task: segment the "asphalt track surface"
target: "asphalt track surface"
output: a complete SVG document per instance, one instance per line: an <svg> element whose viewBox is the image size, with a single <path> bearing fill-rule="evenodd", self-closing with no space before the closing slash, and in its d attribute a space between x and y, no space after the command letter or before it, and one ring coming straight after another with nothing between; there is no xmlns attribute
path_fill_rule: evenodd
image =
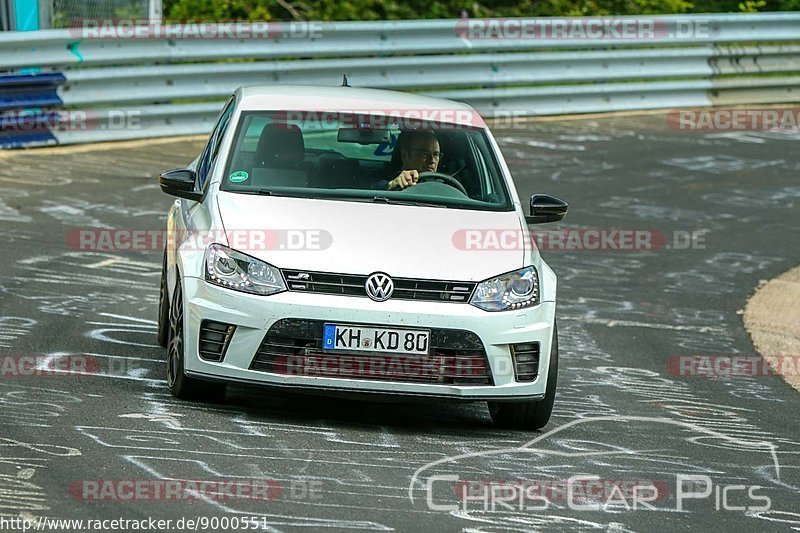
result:
<svg viewBox="0 0 800 533"><path fill-rule="evenodd" d="M55 359L86 354L100 363L99 372L89 375L9 376L0 379L0 512L4 518L163 519L257 516L267 530L397 530L397 531L800 531L800 424L798 395L777 377L720 379L675 376L666 369L670 355L754 353L738 312L760 281L777 275L799 263L799 137L788 133L697 133L671 130L661 115L540 122L495 131L523 198L535 191L555 194L571 202L567 220L552 229L621 228L656 230L673 246L687 231L705 234L704 246L649 251L550 251L543 254L557 273L561 364L554 418L541 433L498 430L492 425L485 405L433 401L409 404L288 395L234 386L223 404L192 404L174 400L165 388L165 353L154 340L161 252L84 252L68 245L68 235L78 228L161 229L170 200L152 178L158 171L187 164L203 142L162 140L95 151L91 149L3 153L0 168L0 354L49 356ZM613 504L581 510L555 494L547 509L520 508L519 502L459 501L455 481L443 481L435 475L457 476L460 481L527 480L527 484L591 474L604 480L650 480L663 489L653 508L633 508L629 493L593 492L592 502ZM166 501L162 497L134 500L92 499L81 488L86 480L272 480L271 500L210 499ZM683 501L678 512L677 476L709 476L711 496ZM438 505L457 504L458 510L434 510L426 503L428 480L433 479L430 497ZM523 498L523 507L543 507L542 501ZM761 487L751 493L727 486ZM701 482L684 488L702 492Z"/></svg>

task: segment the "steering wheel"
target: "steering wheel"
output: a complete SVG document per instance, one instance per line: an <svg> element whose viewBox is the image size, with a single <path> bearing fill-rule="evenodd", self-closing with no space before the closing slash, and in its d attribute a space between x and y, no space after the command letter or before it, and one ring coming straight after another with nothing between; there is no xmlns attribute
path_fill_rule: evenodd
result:
<svg viewBox="0 0 800 533"><path fill-rule="evenodd" d="M436 172L423 172L419 174L418 184L430 181L440 181L457 189L467 197L468 193L461 183L453 177L447 174Z"/></svg>

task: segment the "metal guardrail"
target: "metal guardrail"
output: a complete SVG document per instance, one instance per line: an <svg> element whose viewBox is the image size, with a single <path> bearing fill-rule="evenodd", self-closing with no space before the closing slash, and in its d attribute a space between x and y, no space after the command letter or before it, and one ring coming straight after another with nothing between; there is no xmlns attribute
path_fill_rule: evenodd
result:
<svg viewBox="0 0 800 533"><path fill-rule="evenodd" d="M0 109L14 109L22 107L59 105L63 101L56 95L57 87L67 80L61 72L37 75L28 74L14 75L0 75L0 87L2 91L0 95Z"/></svg>
<svg viewBox="0 0 800 533"><path fill-rule="evenodd" d="M152 38L88 38L82 29L0 33L0 68L10 72L0 76L0 111L20 114L20 110L41 107L89 110L89 127L75 128L69 119L47 124L47 131L33 136L6 120L0 134L0 147L75 143L208 132L224 97L241 85L270 83L337 84L345 72L352 85L407 90L466 101L486 115L542 115L733 104L798 101L800 65L800 12L759 14L726 14L624 18L628 21L654 22L660 30L647 39L601 38L473 38L468 20L314 23L318 37L223 40ZM114 124L123 116L137 116L137 125ZM14 70L36 68L37 74L18 74ZM178 103L187 100L212 100L207 103Z"/></svg>

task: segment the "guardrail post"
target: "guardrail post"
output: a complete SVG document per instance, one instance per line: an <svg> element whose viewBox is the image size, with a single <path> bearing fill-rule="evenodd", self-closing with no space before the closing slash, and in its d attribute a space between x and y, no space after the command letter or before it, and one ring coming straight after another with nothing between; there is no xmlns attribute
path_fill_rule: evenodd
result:
<svg viewBox="0 0 800 533"><path fill-rule="evenodd" d="M149 0L148 18L151 22L157 21L161 21L163 14L162 0Z"/></svg>
<svg viewBox="0 0 800 533"><path fill-rule="evenodd" d="M51 29L53 26L53 0L39 0L38 6L39 14L38 12L39 29Z"/></svg>

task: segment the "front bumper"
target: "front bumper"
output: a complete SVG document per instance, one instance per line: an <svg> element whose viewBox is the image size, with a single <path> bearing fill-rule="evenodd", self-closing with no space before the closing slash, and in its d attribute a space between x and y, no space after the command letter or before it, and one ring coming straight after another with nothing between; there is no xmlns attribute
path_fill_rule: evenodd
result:
<svg viewBox="0 0 800 533"><path fill-rule="evenodd" d="M387 396L442 397L458 400L535 400L544 397L549 365L555 307L555 302L546 302L525 310L489 313L468 304L391 300L377 303L367 298L304 293L289 291L266 297L246 294L218 287L198 278L183 277L186 316L185 367L187 375L194 378L263 385L302 391L361 393L373 393ZM475 333L483 342L494 385L453 385L298 375L284 375L249 369L269 328L277 321L286 318L291 318L362 324L380 324L392 327L412 327L467 330ZM203 319L236 325L236 329L223 362L210 362L199 357L199 329ZM538 342L540 346L539 371L537 378L531 382L516 382L509 344Z"/></svg>

